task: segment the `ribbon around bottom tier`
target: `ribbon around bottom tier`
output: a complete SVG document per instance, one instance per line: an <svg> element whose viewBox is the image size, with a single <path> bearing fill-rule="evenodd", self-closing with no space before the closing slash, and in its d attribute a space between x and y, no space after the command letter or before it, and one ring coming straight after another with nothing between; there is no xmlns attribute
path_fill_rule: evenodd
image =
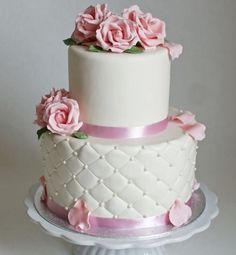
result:
<svg viewBox="0 0 236 255"><path fill-rule="evenodd" d="M152 124L142 126L132 127L111 127L101 126L85 123L84 122L82 128L81 126L81 131L83 131L89 135L94 137L110 139L122 139L135 138L139 138L157 134L165 130L168 124L168 118L167 118L163 120Z"/></svg>
<svg viewBox="0 0 236 255"><path fill-rule="evenodd" d="M144 218L136 219L121 219L97 217L92 215L89 216L89 221L90 229L94 229L101 228L118 230L127 229L140 229L154 227L158 227L171 225L169 218L169 212L168 212L161 215ZM46 205L50 211L56 215L56 216L65 220L69 223L68 220L68 214L69 212L63 207L59 205L51 199L47 199L46 204ZM191 198L187 203L187 204L191 204ZM75 230L80 231L79 229L75 229Z"/></svg>

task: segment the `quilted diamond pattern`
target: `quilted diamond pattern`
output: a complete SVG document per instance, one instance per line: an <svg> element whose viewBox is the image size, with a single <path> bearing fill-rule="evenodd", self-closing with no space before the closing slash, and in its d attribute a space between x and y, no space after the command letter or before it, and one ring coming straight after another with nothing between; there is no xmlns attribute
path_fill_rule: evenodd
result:
<svg viewBox="0 0 236 255"><path fill-rule="evenodd" d="M72 207L76 199L84 199L88 207L92 214L102 217L129 218L139 218L159 215L169 210L176 199L186 201L190 198L192 191L192 186L194 178L196 154L196 142L189 136L185 134L171 141L158 143L152 143L136 145L115 145L89 141L89 139L81 140L70 137L59 136L51 134L44 134L42 138L41 148L44 161L44 169L49 195L53 199L60 205L68 208Z"/></svg>

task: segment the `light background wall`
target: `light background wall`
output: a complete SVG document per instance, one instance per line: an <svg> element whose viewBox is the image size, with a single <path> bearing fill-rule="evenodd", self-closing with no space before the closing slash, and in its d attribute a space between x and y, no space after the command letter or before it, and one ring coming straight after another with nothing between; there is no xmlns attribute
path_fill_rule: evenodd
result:
<svg viewBox="0 0 236 255"><path fill-rule="evenodd" d="M236 11L236 0L150 0L140 1L122 0L116 1L106 0L113 11L118 12L132 4L137 4L144 10L166 21L168 40L184 44L184 55L172 64L171 105L190 110L197 114L198 119L207 125L207 139L200 146L198 157L198 177L205 182L218 194L220 201L221 214L208 232L194 239L202 253L193 250L192 254L220 254L226 249L232 249L230 236L233 235L236 225L233 216L236 212L236 187L234 183L236 179L236 99ZM36 181L41 174L39 146L35 133L38 128L32 124L34 117L34 108L41 95L45 94L53 86L59 88L68 87L67 60L67 49L61 41L70 35L73 29L75 16L89 5L97 3L102 1L58 0L14 0L8 1L0 0L0 163L2 176L6 173L8 186L13 180L19 180L19 191L27 190L31 183ZM185 249L192 247L194 241L185 242ZM14 169L14 175L7 174L8 169ZM215 247L214 253L209 250ZM4 254L8 254L7 246Z"/></svg>

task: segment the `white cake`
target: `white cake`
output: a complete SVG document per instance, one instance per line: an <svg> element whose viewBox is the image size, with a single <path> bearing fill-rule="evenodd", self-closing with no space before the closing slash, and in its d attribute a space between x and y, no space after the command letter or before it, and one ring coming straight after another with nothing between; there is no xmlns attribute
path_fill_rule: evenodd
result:
<svg viewBox="0 0 236 255"><path fill-rule="evenodd" d="M138 218L156 216L166 213L177 199L186 202L190 199L193 191L193 187L195 171L196 149L196 142L188 135L183 133L181 129L174 124L169 124L168 128L161 134L147 138L127 140L110 140L98 139L90 137L85 140L81 140L71 137L65 137L57 135L52 135L44 134L42 141L42 152L44 159L44 170L48 191L48 195L57 203L63 207L72 208L76 199L81 199L85 201L89 210L94 216L112 218L112 217L137 219Z"/></svg>
<svg viewBox="0 0 236 255"><path fill-rule="evenodd" d="M164 41L165 35L164 22L152 17L150 13L144 14L136 5L124 10L123 17L115 16L108 11L107 5L90 6L77 18L75 31L70 39L64 40L69 46L69 93L64 90L53 90L42 98L36 109L37 115L36 123L42 127L38 132L43 157L44 175L41 179L44 189L42 199L53 213L69 222L77 231L86 231L91 228L103 227L122 228L131 228L133 223L137 226L141 226L170 224L179 226L187 222L191 216L191 195L198 187L195 177L195 170L197 142L205 137L205 127L196 121L192 113L169 109L170 67L171 61L182 53L182 46ZM145 30L141 25L146 22Z"/></svg>
<svg viewBox="0 0 236 255"><path fill-rule="evenodd" d="M157 122L166 118L168 114L169 104L170 70L170 61L167 49L160 47L153 51L135 55L131 54L118 54L104 53L92 54L83 47L71 46L69 49L69 83L71 96L79 102L81 113L81 117L84 123L103 126L125 127L140 126Z"/></svg>

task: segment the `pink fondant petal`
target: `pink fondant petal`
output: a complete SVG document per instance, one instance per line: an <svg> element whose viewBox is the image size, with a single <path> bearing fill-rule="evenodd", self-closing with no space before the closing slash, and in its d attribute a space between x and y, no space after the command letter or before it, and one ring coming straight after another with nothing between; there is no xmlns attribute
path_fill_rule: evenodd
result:
<svg viewBox="0 0 236 255"><path fill-rule="evenodd" d="M196 123L196 124L184 127L183 126L183 130L191 136L196 140L198 141L202 141L205 137L206 136L205 133L206 128L205 125L204 125L200 123Z"/></svg>
<svg viewBox="0 0 236 255"><path fill-rule="evenodd" d="M170 116L170 120L179 124L185 125L187 124L189 124L187 125L196 123L195 117L193 113L186 111L184 112L182 112L176 115Z"/></svg>
<svg viewBox="0 0 236 255"><path fill-rule="evenodd" d="M168 49L169 55L172 60L179 58L180 54L181 55L183 51L183 46L179 44L166 42L163 45L163 47Z"/></svg>
<svg viewBox="0 0 236 255"><path fill-rule="evenodd" d="M190 207L181 201L180 200L176 200L174 204L171 208L169 212L169 219L172 224L177 227L179 227L187 222L192 215L192 211Z"/></svg>
<svg viewBox="0 0 236 255"><path fill-rule="evenodd" d="M200 187L200 182L199 184L195 178L194 180L192 190L193 188L193 192L194 191L198 190Z"/></svg>
<svg viewBox="0 0 236 255"><path fill-rule="evenodd" d="M43 202L47 202L48 195L47 194L46 180L44 176L41 176L40 178L40 182L43 187L43 191L41 195L41 201Z"/></svg>
<svg viewBox="0 0 236 255"><path fill-rule="evenodd" d="M73 208L69 210L68 217L69 223L77 229L82 230L84 231L89 229L90 228L89 219L89 215L90 213L86 206L84 201L82 200L78 200L75 204Z"/></svg>

